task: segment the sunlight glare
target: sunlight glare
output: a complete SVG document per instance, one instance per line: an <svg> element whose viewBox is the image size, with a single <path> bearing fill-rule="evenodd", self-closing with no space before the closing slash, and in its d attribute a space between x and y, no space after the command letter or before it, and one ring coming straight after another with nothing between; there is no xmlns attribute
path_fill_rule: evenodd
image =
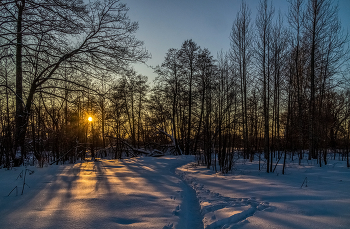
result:
<svg viewBox="0 0 350 229"><path fill-rule="evenodd" d="M88 117L88 121L91 122L92 121L92 117Z"/></svg>

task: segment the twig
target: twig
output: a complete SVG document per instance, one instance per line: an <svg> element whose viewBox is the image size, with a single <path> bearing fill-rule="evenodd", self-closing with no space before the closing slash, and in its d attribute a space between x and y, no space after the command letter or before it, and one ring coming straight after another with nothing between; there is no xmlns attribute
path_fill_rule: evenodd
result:
<svg viewBox="0 0 350 229"><path fill-rule="evenodd" d="M307 178L306 176L301 186L302 189L303 186L305 182L305 187L309 187L307 185Z"/></svg>
<svg viewBox="0 0 350 229"><path fill-rule="evenodd" d="M10 195L16 188L16 197L18 194L18 189L16 185L14 189L12 189L12 191L7 195L10 196Z"/></svg>
<svg viewBox="0 0 350 229"><path fill-rule="evenodd" d="M51 165L52 165L57 162L59 161L69 153L73 148L69 149L71 150L67 150L69 151L67 152L58 159L50 164Z"/></svg>
<svg viewBox="0 0 350 229"><path fill-rule="evenodd" d="M23 169L16 179L16 181L19 177L22 178L23 174Z"/></svg>
<svg viewBox="0 0 350 229"><path fill-rule="evenodd" d="M276 162L275 166L274 167L273 172L275 172L276 168L278 164L278 163L282 157L282 153Z"/></svg>
<svg viewBox="0 0 350 229"><path fill-rule="evenodd" d="M30 189L30 187L25 181L26 176L26 172L29 171L29 175L33 174L35 172L33 170L25 169L25 171L23 183L22 191L21 195L23 195L25 185L27 185Z"/></svg>

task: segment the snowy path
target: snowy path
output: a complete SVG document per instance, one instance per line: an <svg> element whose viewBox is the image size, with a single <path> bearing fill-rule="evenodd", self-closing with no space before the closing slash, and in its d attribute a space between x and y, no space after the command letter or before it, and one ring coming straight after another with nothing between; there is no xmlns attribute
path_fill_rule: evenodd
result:
<svg viewBox="0 0 350 229"><path fill-rule="evenodd" d="M180 219L178 224L176 228L181 229L203 229L204 226L202 221L203 219L199 202L196 195L196 191L191 187L190 186L187 181L184 180L182 176L177 176L182 178L182 183L181 181L180 186L183 190L180 197L183 199L181 204L181 208L178 215L179 215ZM176 168L173 168L172 171L174 174Z"/></svg>
<svg viewBox="0 0 350 229"><path fill-rule="evenodd" d="M257 161L247 164L245 160L236 161L235 170L230 174L223 175L191 163L194 157L163 157L157 158L141 157L121 160L103 160L99 162L86 162L81 164L53 166L42 168L28 168L36 172L26 176L26 182L30 187L25 186L24 195L20 195L23 183L23 178L16 179L24 168L15 168L11 170L0 169L0 228L109 228L126 229L130 228L191 229L204 229L232 228L248 229L275 228L292 229L329 228L346 229L350 228L350 170L346 168L346 161L332 160L321 168L313 161L303 161L301 165L289 161L286 175L280 175L281 165L277 166L276 173L259 172ZM19 196L15 192L7 196L15 186L19 187ZM308 184L301 187L307 176Z"/></svg>
<svg viewBox="0 0 350 229"><path fill-rule="evenodd" d="M37 169L33 175L27 177L27 183L32 187L25 189L24 195L15 196L14 192L10 197L6 196L12 188L11 184L6 185L10 190L1 189L0 210L0 228L130 228L203 228L202 220L199 210L199 206L194 190L190 187L175 174L175 168L190 162L194 158L188 157L163 157L161 158L142 158L126 159L122 161L106 160L99 162L88 162L72 165L54 166L50 168ZM3 177L7 172L8 182L14 181L20 170L16 172L11 171L1 171Z"/></svg>
<svg viewBox="0 0 350 229"><path fill-rule="evenodd" d="M317 229L321 228L344 229L350 229L350 198L349 194L350 186L350 170L346 168L346 161L336 160L329 160L327 165L320 168L314 161L302 161L302 166L297 163L289 162L285 175L280 175L283 165L278 165L275 173L258 172L258 161L247 163L244 159L236 162L234 171L230 174L223 175L208 169L204 166L195 166L194 162L178 168L177 173L196 191L196 195L199 200L205 229L233 228L248 229L274 228L293 229ZM306 177L308 183L301 186Z"/></svg>

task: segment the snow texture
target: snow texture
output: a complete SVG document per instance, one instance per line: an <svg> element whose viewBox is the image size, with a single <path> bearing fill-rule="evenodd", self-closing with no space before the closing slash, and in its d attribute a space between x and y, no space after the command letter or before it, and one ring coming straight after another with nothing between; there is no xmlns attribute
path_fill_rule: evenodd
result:
<svg viewBox="0 0 350 229"><path fill-rule="evenodd" d="M119 160L110 160L90 161L76 164L53 166L43 168L27 167L35 172L31 175L26 175L26 183L31 187L25 186L24 194L20 195L24 178L16 178L25 168L9 170L0 169L0 216L0 228L141 228L175 228L179 221L187 215L181 213L186 211L181 206L187 206L183 202L183 196L189 196L184 189L189 188L187 184L177 177L175 173L175 168L192 161L194 157L164 157L158 158L146 157ZM10 192L16 185L19 191L16 197L16 189L8 196ZM178 214L172 213L178 209Z"/></svg>
<svg viewBox="0 0 350 229"><path fill-rule="evenodd" d="M286 175L281 175L282 166L278 165L275 173L266 173L264 168L260 173L258 169L258 162L251 163L245 160L239 160L236 164L233 173L224 175L207 169L203 166L198 166L194 163L190 163L177 169L177 173L193 187L199 200L205 229L224 228L303 228L350 228L350 197L348 193L350 186L350 170L346 168L346 161L331 160L320 168L315 161L304 160L300 166L294 161L288 162Z"/></svg>
<svg viewBox="0 0 350 229"><path fill-rule="evenodd" d="M141 157L118 160L99 160L67 165L54 165L42 168L29 167L14 168L10 170L0 169L0 228L154 228L172 229L263 228L350 228L350 197L348 193L350 186L350 170L346 168L346 161L330 160L326 166L318 167L314 161L303 161L300 166L295 162L289 160L285 175L281 175L282 166L278 165L275 173L259 172L257 162L250 163L244 160L236 160L235 169L231 174L224 175L197 165L192 156L166 156L162 157Z"/></svg>

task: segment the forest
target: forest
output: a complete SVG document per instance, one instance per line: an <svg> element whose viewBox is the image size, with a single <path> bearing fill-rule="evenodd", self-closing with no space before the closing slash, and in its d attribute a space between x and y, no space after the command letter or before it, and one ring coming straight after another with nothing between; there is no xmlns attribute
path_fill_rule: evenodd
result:
<svg viewBox="0 0 350 229"><path fill-rule="evenodd" d="M157 156L168 154L196 155L197 160L209 168L226 173L233 169L236 158L259 160L259 169L272 173L277 164L286 164L286 158L294 158L300 162L302 158L316 159L319 166L326 164L329 157L339 157L346 161L349 168L350 126L349 35L342 27L338 15L338 6L334 0L289 0L288 12L282 15L269 0L260 0L257 16L253 17L249 6L243 1L237 14L233 17L231 33L226 35L230 41L230 49L214 54L190 38L177 47L170 47L164 58L163 62L153 68L157 76L154 81L133 69L134 63L145 63L151 56L143 42L135 37L139 24L130 20L127 5L117 0L93 1L89 3L79 0L2 0L0 6L0 166L6 168L28 164L44 165L54 163L73 162L85 158L87 153L93 157L105 157L109 155L116 159L147 154Z"/></svg>

